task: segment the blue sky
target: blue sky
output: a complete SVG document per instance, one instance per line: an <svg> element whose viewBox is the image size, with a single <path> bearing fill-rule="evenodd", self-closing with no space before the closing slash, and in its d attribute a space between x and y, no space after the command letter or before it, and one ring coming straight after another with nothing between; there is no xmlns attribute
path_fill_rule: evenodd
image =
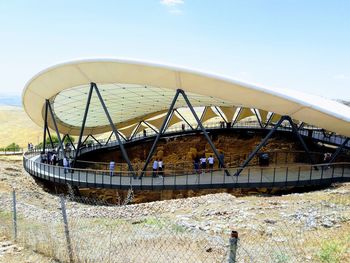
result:
<svg viewBox="0 0 350 263"><path fill-rule="evenodd" d="M231 77L235 79L264 86L285 89L292 89L336 99L350 99L350 0L229 0L225 1L193 0L152 0L104 1L80 0L70 1L0 0L0 67L1 77L0 96L20 95L25 84L34 74L52 64L77 58L88 57L116 57L155 61L209 71Z"/></svg>

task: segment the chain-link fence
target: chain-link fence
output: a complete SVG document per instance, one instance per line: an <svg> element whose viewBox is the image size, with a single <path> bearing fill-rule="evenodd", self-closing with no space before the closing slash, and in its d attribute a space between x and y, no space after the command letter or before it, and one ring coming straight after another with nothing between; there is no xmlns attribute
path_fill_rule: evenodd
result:
<svg viewBox="0 0 350 263"><path fill-rule="evenodd" d="M63 196L56 196L41 192L28 192L0 193L0 233L14 239L19 243L43 254L63 262L216 262L346 262L350 255L350 193L338 195L334 194L327 198L314 203L302 203L302 199L287 209L285 201L256 201L256 206L241 206L245 201L235 200L236 208L229 202L225 209L213 211L205 209L216 202L205 197L198 202L205 206L196 213L184 216L182 211L189 205L190 209L198 207L198 203L184 203L184 207L175 207L165 211L160 203L125 205L130 200L120 200L120 205L111 205L105 202L83 197ZM280 220L272 219L278 209ZM214 218L219 218L228 224L219 223ZM256 224L259 217L266 218ZM233 231L238 230L238 239ZM259 206L266 208L260 211Z"/></svg>

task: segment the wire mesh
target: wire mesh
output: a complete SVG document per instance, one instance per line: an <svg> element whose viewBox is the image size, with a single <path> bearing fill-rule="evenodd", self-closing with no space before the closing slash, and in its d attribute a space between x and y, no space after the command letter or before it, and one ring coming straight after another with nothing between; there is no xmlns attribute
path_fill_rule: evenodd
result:
<svg viewBox="0 0 350 263"><path fill-rule="evenodd" d="M68 222L69 233L65 232L59 196L34 191L18 192L16 205L17 215L17 242L43 254L63 262L69 262L66 234L71 239L74 262L228 262L230 230L234 229L239 232L239 238L236 257L236 262L346 262L350 255L350 191L330 190L329 196L316 200L303 200L304 194L293 194L295 203L281 199L273 199L252 197L243 199L219 196L217 200L210 197L199 197L187 203L186 200L169 201L168 210L164 210L163 203L129 204L129 197L120 200L119 205L112 205L105 201L91 198L74 196L73 190L64 198ZM0 193L0 234L13 238L13 201L11 193ZM215 201L228 203L226 207L215 208ZM183 213L186 205L197 213Z"/></svg>

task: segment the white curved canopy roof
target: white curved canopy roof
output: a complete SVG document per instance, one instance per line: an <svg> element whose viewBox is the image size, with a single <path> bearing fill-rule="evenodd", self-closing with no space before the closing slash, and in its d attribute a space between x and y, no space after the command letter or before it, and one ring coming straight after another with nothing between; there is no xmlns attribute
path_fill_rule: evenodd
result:
<svg viewBox="0 0 350 263"><path fill-rule="evenodd" d="M137 61L113 59L92 59L90 60L81 60L58 64L39 73L30 80L25 87L22 98L25 110L32 120L40 126L44 125L44 109L46 99L50 99L57 121L60 132L75 135L79 133L89 88L91 82L96 83L111 115L118 128L126 127L134 124L138 121L151 118L162 113L167 110L177 89L183 89L188 96L193 106L210 106L254 108L290 116L294 119L350 137L350 108L337 102L315 96L293 91L280 91L272 89L258 87L233 80L229 78L182 68ZM94 94L91 101L86 127L84 134L96 134L111 130L96 94ZM186 105L181 98L175 106L182 107ZM48 122L49 128L54 128L50 117Z"/></svg>

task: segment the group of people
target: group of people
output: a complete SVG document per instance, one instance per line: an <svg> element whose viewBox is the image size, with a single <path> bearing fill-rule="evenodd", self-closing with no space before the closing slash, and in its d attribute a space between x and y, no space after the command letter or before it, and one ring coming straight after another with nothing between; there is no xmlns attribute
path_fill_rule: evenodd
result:
<svg viewBox="0 0 350 263"><path fill-rule="evenodd" d="M197 174L198 174L201 172L203 173L207 171L207 163L210 171L213 171L214 163L214 158L211 154L207 159L205 155L204 155L200 158L197 156L194 160L194 168Z"/></svg>
<svg viewBox="0 0 350 263"><path fill-rule="evenodd" d="M44 163L52 165L56 165L58 163L58 159L57 154L55 151L49 151L46 153L42 153L41 156L41 162Z"/></svg>
<svg viewBox="0 0 350 263"><path fill-rule="evenodd" d="M197 174L204 173L208 171L212 172L214 167L215 160L212 154L207 159L205 155L201 156L203 157L196 156L196 158L194 158L194 169ZM224 161L224 157L223 153L220 153L219 157L220 159L218 166L218 168L223 168L222 164Z"/></svg>
<svg viewBox="0 0 350 263"><path fill-rule="evenodd" d="M57 165L62 165L64 168L64 173L66 174L71 166L71 162L69 158L67 156L62 159L62 163L61 164L58 158L58 155L56 151L49 151L47 152L42 152L41 155L41 161L42 163L56 166ZM71 172L73 172L72 170Z"/></svg>
<svg viewBox="0 0 350 263"><path fill-rule="evenodd" d="M162 178L164 174L164 166L163 162L161 158L157 159L155 159L152 166L153 173L152 174L153 177L158 177Z"/></svg>

